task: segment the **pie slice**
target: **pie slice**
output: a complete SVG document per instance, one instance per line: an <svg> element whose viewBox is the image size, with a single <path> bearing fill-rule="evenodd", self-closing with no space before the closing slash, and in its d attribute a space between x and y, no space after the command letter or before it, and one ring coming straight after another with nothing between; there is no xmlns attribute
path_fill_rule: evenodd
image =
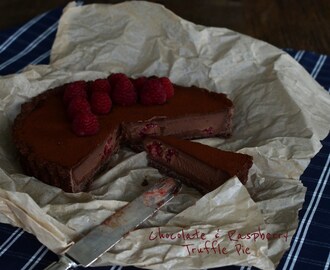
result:
<svg viewBox="0 0 330 270"><path fill-rule="evenodd" d="M183 140L173 136L158 136L145 138L143 144L149 160L150 165L158 169L162 172L170 176L180 179L186 184L195 188L203 194L205 194L217 188L233 176L237 176L244 185L248 178L248 172L253 163L252 157L248 155L244 154L225 151L199 143L187 140Z"/></svg>

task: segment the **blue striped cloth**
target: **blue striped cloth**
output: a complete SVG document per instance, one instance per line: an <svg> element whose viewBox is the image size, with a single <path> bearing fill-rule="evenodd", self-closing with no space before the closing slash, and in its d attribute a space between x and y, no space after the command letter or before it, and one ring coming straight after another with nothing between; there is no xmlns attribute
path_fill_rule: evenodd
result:
<svg viewBox="0 0 330 270"><path fill-rule="evenodd" d="M323 142L323 147L317 155L312 159L310 164L301 177L302 182L307 188L306 200L303 209L300 213L300 223L290 249L283 257L277 269L286 270L324 270L329 269L330 263L330 224L329 220L330 208L330 190L328 182L330 171L330 135ZM60 15L63 9L59 8L38 16L20 27L0 32L0 75L4 75L18 72L29 64L48 64L52 44L54 40ZM0 268L5 270L28 269L42 269L58 258L58 257L41 244L35 237L19 228L15 228L6 224L0 224ZM293 57L324 87L326 91L330 91L330 57L306 51L298 51L291 49L284 50ZM96 267L87 269L129 270L138 269L134 267L110 266L106 267ZM216 269L229 270L247 270L256 268L231 266Z"/></svg>

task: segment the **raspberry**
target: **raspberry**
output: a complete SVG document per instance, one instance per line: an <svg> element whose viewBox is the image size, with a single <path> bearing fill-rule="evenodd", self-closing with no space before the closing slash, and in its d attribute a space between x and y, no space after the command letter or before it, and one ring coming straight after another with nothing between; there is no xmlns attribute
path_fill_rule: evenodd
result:
<svg viewBox="0 0 330 270"><path fill-rule="evenodd" d="M90 102L93 113L98 114L106 114L110 112L112 106L112 102L107 92L97 91L93 92L92 91Z"/></svg>
<svg viewBox="0 0 330 270"><path fill-rule="evenodd" d="M64 91L63 98L64 103L67 105L71 100L73 98L77 96L87 97L87 83L84 81L77 81L75 82L69 83L66 87Z"/></svg>
<svg viewBox="0 0 330 270"><path fill-rule="evenodd" d="M112 88L114 88L118 81L125 80L129 78L124 74L122 73L115 73L111 74L108 78L108 80Z"/></svg>
<svg viewBox="0 0 330 270"><path fill-rule="evenodd" d="M136 78L135 79L131 79L131 81L133 84L137 92L139 93L139 91L141 91L145 82L147 81L147 78L144 76Z"/></svg>
<svg viewBox="0 0 330 270"><path fill-rule="evenodd" d="M147 148L149 153L152 157L161 158L163 153L163 151L162 144L156 141L153 141L153 142L147 145Z"/></svg>
<svg viewBox="0 0 330 270"><path fill-rule="evenodd" d="M92 93L98 91L108 93L110 93L111 88L108 79L98 79L90 83L91 91Z"/></svg>
<svg viewBox="0 0 330 270"><path fill-rule="evenodd" d="M140 100L141 104L146 105L157 105L164 104L166 101L166 93L159 79L148 79L150 80L146 81L141 91L140 92Z"/></svg>
<svg viewBox="0 0 330 270"><path fill-rule="evenodd" d="M112 94L112 98L113 102L120 105L127 106L135 104L137 100L137 95L134 87L131 81L126 77L127 78L122 78L118 80L117 81L115 86L113 89Z"/></svg>
<svg viewBox="0 0 330 270"><path fill-rule="evenodd" d="M163 86L165 90L166 94L166 98L167 100L172 97L174 96L174 88L172 84L172 83L168 77L162 77L159 79Z"/></svg>
<svg viewBox="0 0 330 270"><path fill-rule="evenodd" d="M78 136L88 136L96 134L99 130L99 123L97 118L94 114L84 112L86 113L80 113L76 115L75 116L71 124L72 129L74 133Z"/></svg>
<svg viewBox="0 0 330 270"><path fill-rule="evenodd" d="M87 99L85 97L81 96L77 96L73 98L72 98L67 108L67 113L70 119L73 119L77 114L87 112L85 113L89 113L91 112L91 108L89 103Z"/></svg>
<svg viewBox="0 0 330 270"><path fill-rule="evenodd" d="M146 123L144 127L139 131L139 136L141 137L145 137L146 135L150 136L155 136L160 133L160 128L158 124L150 122L151 123Z"/></svg>
<svg viewBox="0 0 330 270"><path fill-rule="evenodd" d="M178 155L178 153L175 149L171 148L167 150L165 154L165 158L168 163L170 163L172 161L173 157L179 156Z"/></svg>

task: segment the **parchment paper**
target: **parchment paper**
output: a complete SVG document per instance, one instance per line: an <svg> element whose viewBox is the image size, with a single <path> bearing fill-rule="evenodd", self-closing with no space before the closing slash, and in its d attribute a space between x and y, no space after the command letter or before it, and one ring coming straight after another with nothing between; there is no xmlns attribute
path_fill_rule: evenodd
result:
<svg viewBox="0 0 330 270"><path fill-rule="evenodd" d="M141 183L146 179L150 185L161 177L157 170L148 167L145 153L137 154L128 149L121 149L112 160L114 167L96 180L88 193L68 194L23 174L17 161L15 150L10 137L11 123L19 111L20 104L48 88L79 79L89 80L107 76L110 72L123 72L131 76L150 75L169 76L174 83L188 86L195 85L207 88L211 91L227 93L235 104L234 127L233 136L227 140L217 138L198 140L203 143L223 149L250 154L254 159L247 186L242 186L236 176L214 191L202 197L192 188L184 187L181 193L166 207L141 228L132 232L110 251L99 259L94 265L107 265L111 264L132 265L152 269L197 269L236 264L255 266L261 269L274 269L289 245L298 223L298 212L302 205L306 191L299 179L310 160L321 147L320 141L328 134L330 119L330 100L328 94L286 53L266 43L223 28L214 28L197 25L182 19L160 5L139 1L113 5L96 4L76 7L72 2L67 6L60 21L57 35L51 54L51 65L29 66L21 74L0 77L0 127L1 132L0 153L0 221L18 226L33 234L52 251L62 253L76 240L146 189Z"/></svg>

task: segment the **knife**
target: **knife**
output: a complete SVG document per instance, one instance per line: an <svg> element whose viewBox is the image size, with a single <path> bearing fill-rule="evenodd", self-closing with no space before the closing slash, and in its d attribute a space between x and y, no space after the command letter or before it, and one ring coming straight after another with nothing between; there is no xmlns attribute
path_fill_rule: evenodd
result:
<svg viewBox="0 0 330 270"><path fill-rule="evenodd" d="M142 223L154 214L164 205L172 199L181 189L181 183L171 178L162 179L141 195L106 219L102 223L92 230L85 236L73 245L64 255L60 256L59 261L52 264L44 270L66 270L80 266L87 267L91 265L95 261L103 254L115 245L128 233L139 226Z"/></svg>

